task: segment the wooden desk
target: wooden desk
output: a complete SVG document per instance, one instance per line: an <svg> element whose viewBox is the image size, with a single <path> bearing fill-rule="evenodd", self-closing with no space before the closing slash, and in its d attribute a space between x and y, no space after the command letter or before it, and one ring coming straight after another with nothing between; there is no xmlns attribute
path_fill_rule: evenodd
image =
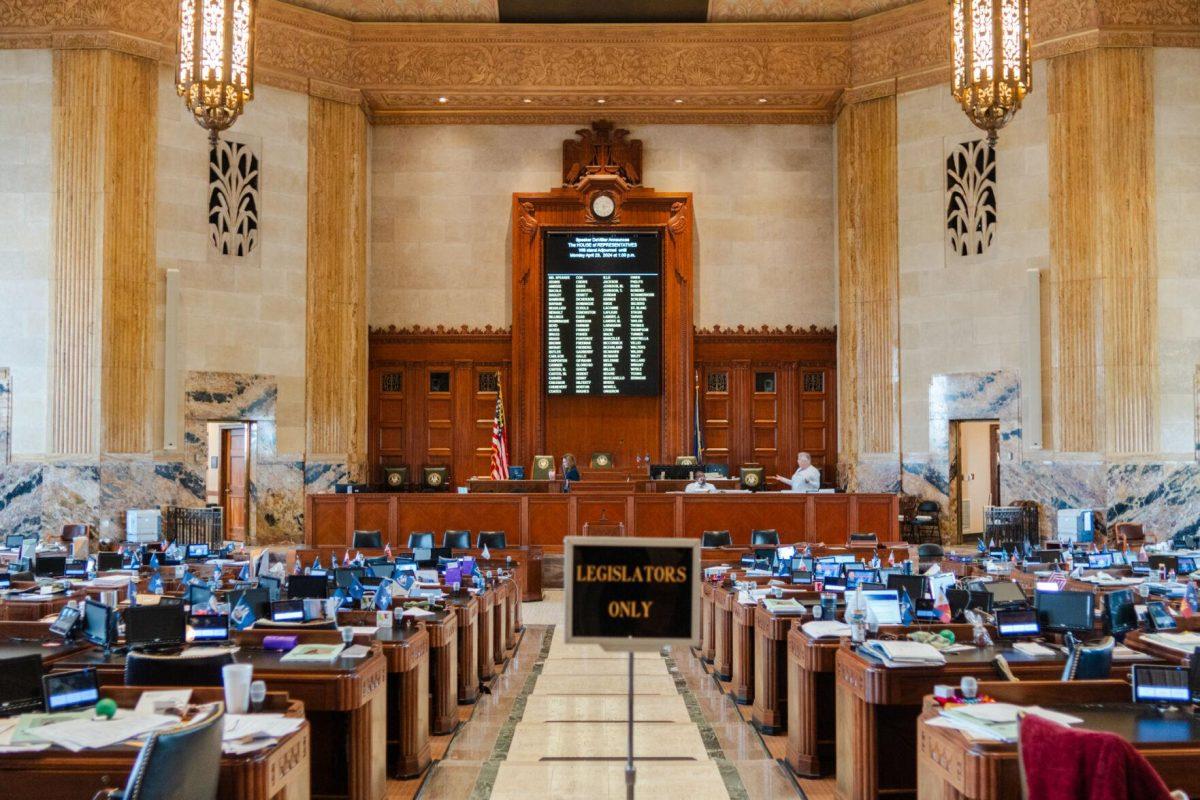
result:
<svg viewBox="0 0 1200 800"><path fill-rule="evenodd" d="M41 655L44 667L48 667L56 662L89 649L93 646L81 639L70 642L65 642L49 632L49 624L40 622L0 622L0 658L10 658L36 654Z"/></svg>
<svg viewBox="0 0 1200 800"><path fill-rule="evenodd" d="M1030 656L1008 648L993 647L946 655L947 664L937 667L890 668L851 649L843 642L836 655L837 759L837 796L842 800L875 800L879 798L916 798L916 742L914 733L924 696L937 684L957 685L963 676L970 675L983 680L999 677L991 661L998 654L1003 654L1015 675L1023 679L1052 680L1060 677L1066 656L1057 651L1051 656ZM1114 665L1115 674L1121 665Z"/></svg>
<svg viewBox="0 0 1200 800"><path fill-rule="evenodd" d="M702 662L711 664L714 657L714 599L717 585L711 581L705 580L701 586L701 640L698 655Z"/></svg>
<svg viewBox="0 0 1200 800"><path fill-rule="evenodd" d="M303 703L312 731L312 792L314 796L355 800L380 800L386 792L387 740L387 663L380 648L363 660L340 658L329 664L309 662L283 662L279 652L256 649L251 645L269 633L250 631L237 634L241 649L234 654L235 662L252 664L255 678L265 680L270 691L282 691ZM102 686L121 686L124 681L125 656L91 649L55 662L54 669L95 668ZM302 633L302 641L341 641L336 631Z"/></svg>
<svg viewBox="0 0 1200 800"><path fill-rule="evenodd" d="M101 789L124 786L140 750L123 743L109 747L72 752L56 747L37 752L5 754L0 760L0 782L11 787L27 786L27 796L46 798L88 798ZM237 756L221 755L218 796L222 800L307 800L310 796L310 725L306 723L274 745L255 752ZM304 718L304 705L281 692L268 692L264 712ZM101 696L112 698L123 708L133 708L143 688L107 686L101 689ZM191 703L223 702L223 688L193 688Z"/></svg>
<svg viewBox="0 0 1200 800"><path fill-rule="evenodd" d="M490 596L493 603L491 618L493 626L492 639L492 646L493 660L498 672L502 672L506 657L506 645L507 635L506 628L507 620L506 603L511 584L503 581L497 581L494 590Z"/></svg>
<svg viewBox="0 0 1200 800"><path fill-rule="evenodd" d="M734 702L743 705L748 705L754 702L755 683L755 606L739 603L735 601L731 604L730 666L731 686Z"/></svg>
<svg viewBox="0 0 1200 800"><path fill-rule="evenodd" d="M473 704L478 700L480 682L478 621L480 605L478 598L472 595L450 596L446 603L456 614L458 664L457 669L458 686L457 695L459 704Z"/></svg>
<svg viewBox="0 0 1200 800"><path fill-rule="evenodd" d="M786 729L787 717L787 636L794 623L804 618L797 615L774 615L761 604L754 608L754 634L753 638L754 654L754 679L752 719L754 725L764 734L780 734Z"/></svg>
<svg viewBox="0 0 1200 800"><path fill-rule="evenodd" d="M719 680L728 681L732 679L732 609L736 602L736 596L732 588L718 586L714 593L714 652L712 664L714 673Z"/></svg>
<svg viewBox="0 0 1200 800"><path fill-rule="evenodd" d="M1200 718L1186 713L1161 714L1155 708L1130 704L1130 686L1122 680L1068 682L1023 681L1018 683L980 683L980 691L1003 701L1025 705L1036 704L1084 719L1076 728L1112 732L1131 742L1163 778L1169 789L1180 789L1194 797L1200 790L1200 776L1195 767L1200 755ZM1006 800L1022 796L1017 744L967 739L960 731L927 725L927 721L939 713L933 698L926 698L917 728L919 796L924 800Z"/></svg>
<svg viewBox="0 0 1200 800"><path fill-rule="evenodd" d="M39 595L35 600L18 600L8 597L0 599L0 621L9 621L18 622L23 621L32 622L40 620L49 615L56 614L72 600L82 602L86 594L81 590L51 595Z"/></svg>
<svg viewBox="0 0 1200 800"><path fill-rule="evenodd" d="M494 614L497 603L496 594L498 590L494 587L489 587L477 596L479 610L477 623L478 631L478 673L480 682L486 682L496 675L496 669L494 641L495 635Z"/></svg>
<svg viewBox="0 0 1200 800"><path fill-rule="evenodd" d="M1164 662L1184 666L1190 666L1190 654L1146 639L1146 632L1137 629L1126 634L1124 644L1131 649L1148 654ZM1179 620L1181 630L1196 630L1200 625L1184 619Z"/></svg>
<svg viewBox="0 0 1200 800"><path fill-rule="evenodd" d="M836 760L837 703L835 671L836 659L841 643L840 639L815 639L804 632L800 625L809 618L803 617L788 631L786 643L786 689L787 693L786 722L788 740L786 760L792 770L801 776L814 777L832 774ZM936 630L947 628L954 631L959 641L970 641L972 630L970 625L936 626ZM896 635L919 629L915 626L885 626L880 629L881 635Z"/></svg>
<svg viewBox="0 0 1200 800"><path fill-rule="evenodd" d="M583 534L585 524L603 521L623 524L626 536L656 536L698 538L704 530L729 530L735 543L748 545L752 529L776 528L783 542L846 543L850 532L875 532L880 541L900 541L898 495L889 494L811 494L783 492L691 494L635 491L636 483L619 481L604 486L584 480L567 493L501 493L497 494L403 493L307 494L304 537L307 545L343 548L351 544L354 530L379 530L394 549L407 544L408 534L414 531L475 530L505 530L510 546L542 546L555 553L561 552L563 536Z"/></svg>

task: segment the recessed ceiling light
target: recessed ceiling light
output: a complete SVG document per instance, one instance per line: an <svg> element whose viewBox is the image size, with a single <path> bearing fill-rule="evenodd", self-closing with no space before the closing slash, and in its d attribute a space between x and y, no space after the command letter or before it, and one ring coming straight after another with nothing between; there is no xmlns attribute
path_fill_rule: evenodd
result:
<svg viewBox="0 0 1200 800"><path fill-rule="evenodd" d="M448 102L448 98L444 96L442 96L438 97L438 103L442 103L443 104Z"/></svg>
<svg viewBox="0 0 1200 800"><path fill-rule="evenodd" d="M595 101L599 104L604 104L606 103L606 99L604 98L600 98Z"/></svg>
<svg viewBox="0 0 1200 800"><path fill-rule="evenodd" d="M673 102L677 104L681 104L685 101L681 98L676 98Z"/></svg>
<svg viewBox="0 0 1200 800"><path fill-rule="evenodd" d="M522 103L529 104L533 102L531 98L524 98Z"/></svg>
<svg viewBox="0 0 1200 800"><path fill-rule="evenodd" d="M769 100L765 97L760 97L758 100L759 103L767 103L768 101Z"/></svg>

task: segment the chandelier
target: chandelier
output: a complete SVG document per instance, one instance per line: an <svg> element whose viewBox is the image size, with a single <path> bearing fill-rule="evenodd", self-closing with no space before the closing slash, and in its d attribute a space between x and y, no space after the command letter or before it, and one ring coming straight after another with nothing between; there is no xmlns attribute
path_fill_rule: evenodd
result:
<svg viewBox="0 0 1200 800"><path fill-rule="evenodd" d="M180 22L178 44L177 93L183 98L198 124L210 132L210 141L215 145L220 131L230 127L253 96L253 69L255 38L255 0L180 0Z"/></svg>
<svg viewBox="0 0 1200 800"><path fill-rule="evenodd" d="M952 93L974 125L988 132L989 146L995 146L998 130L1010 121L1031 87L1031 63L1029 43L1028 0L950 0L953 68Z"/></svg>

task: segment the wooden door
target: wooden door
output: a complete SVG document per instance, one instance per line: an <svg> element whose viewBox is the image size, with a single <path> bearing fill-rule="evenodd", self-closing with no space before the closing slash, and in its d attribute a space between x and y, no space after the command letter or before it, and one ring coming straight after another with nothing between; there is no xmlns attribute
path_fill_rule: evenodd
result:
<svg viewBox="0 0 1200 800"><path fill-rule="evenodd" d="M990 424L989 434L990 504L994 506L1000 506L1000 460L999 437L999 423Z"/></svg>
<svg viewBox="0 0 1200 800"><path fill-rule="evenodd" d="M221 503L224 510L225 528L224 537L228 540L245 542L248 517L248 461L249 457L247 428L243 425L239 427L221 429Z"/></svg>

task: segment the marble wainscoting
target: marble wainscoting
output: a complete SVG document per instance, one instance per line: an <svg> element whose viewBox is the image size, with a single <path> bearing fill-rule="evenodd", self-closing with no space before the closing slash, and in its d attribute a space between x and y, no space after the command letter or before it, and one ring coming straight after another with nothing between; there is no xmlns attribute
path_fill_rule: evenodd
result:
<svg viewBox="0 0 1200 800"><path fill-rule="evenodd" d="M1025 461L1016 463L1001 463L1001 501L1006 504L1021 500L1031 500L1040 504L1039 526L1042 537L1052 537L1055 533L1056 511L1063 508L1104 508L1107 502L1106 465L1097 462L1051 461Z"/></svg>
<svg viewBox="0 0 1200 800"><path fill-rule="evenodd" d="M877 493L897 493L901 491L902 485L902 475L898 457L885 461L861 461L853 465L853 483L846 481L843 485L853 485L856 492Z"/></svg>
<svg viewBox="0 0 1200 800"><path fill-rule="evenodd" d="M0 466L0 530L5 534L16 534L33 535L40 534L42 526L43 465L34 463L17 462Z"/></svg>
<svg viewBox="0 0 1200 800"><path fill-rule="evenodd" d="M1125 521L1142 523L1146 530L1163 538L1177 533L1200 534L1200 463L1192 461L1110 465L1107 470L1107 519L1109 523Z"/></svg>
<svg viewBox="0 0 1200 800"><path fill-rule="evenodd" d="M334 491L335 484L350 482L350 471L348 465L343 461L311 461L304 464L304 493L329 493Z"/></svg>
<svg viewBox="0 0 1200 800"><path fill-rule="evenodd" d="M305 463L299 460L263 462L257 464L254 478L251 483L251 494L257 518L255 528L256 534L255 543L259 545L292 544L302 544L304 540L305 486Z"/></svg>

